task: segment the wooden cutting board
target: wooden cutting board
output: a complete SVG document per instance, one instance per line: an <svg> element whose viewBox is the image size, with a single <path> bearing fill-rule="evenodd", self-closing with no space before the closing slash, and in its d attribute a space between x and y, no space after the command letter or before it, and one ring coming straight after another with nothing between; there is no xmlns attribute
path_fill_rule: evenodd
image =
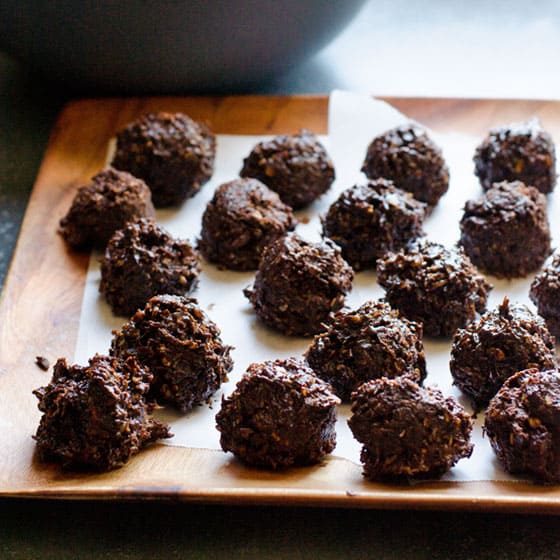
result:
<svg viewBox="0 0 560 560"><path fill-rule="evenodd" d="M340 458L330 457L324 465L275 473L251 469L218 451L156 445L142 452L124 468L107 474L69 474L35 460L32 438L40 417L32 390L49 382L50 374L43 372L34 364L36 356L74 356L88 257L69 252L56 230L73 197L76 186L83 184L104 165L108 142L118 129L145 112L158 110L183 111L198 120L206 121L216 133L267 134L294 132L304 127L319 133L327 133L327 97L259 97L253 96L83 100L70 103L57 119L29 204L0 304L0 495L15 496L114 498L171 498L206 502L325 505L356 507L466 509L560 513L560 488L508 482L437 482L406 486L378 484L363 481L360 466ZM424 99L388 99L397 109L438 131L455 131L481 135L491 126L538 116L559 144L560 140L560 102Z"/></svg>

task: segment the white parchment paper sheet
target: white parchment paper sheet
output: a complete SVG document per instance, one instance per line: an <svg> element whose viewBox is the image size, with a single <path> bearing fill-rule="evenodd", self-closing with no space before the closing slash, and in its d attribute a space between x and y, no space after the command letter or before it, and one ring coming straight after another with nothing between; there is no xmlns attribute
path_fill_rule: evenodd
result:
<svg viewBox="0 0 560 560"><path fill-rule="evenodd" d="M249 363L271 359L301 355L309 345L309 339L284 337L260 325L241 290L252 282L254 274L222 271L207 263L203 263L198 290L194 294L202 307L221 329L223 341L236 347L233 353L235 364L229 380L214 397L211 405L199 407L189 414L181 415L170 409L158 411L158 417L171 423L174 438L165 443L172 445L219 449L219 434L215 428L214 417L219 408L222 394L230 394ZM296 230L307 239L320 239L320 217L343 190L365 179L360 170L368 144L373 137L409 119L385 103L365 96L344 92L335 92L331 95L329 111L329 135L321 139L334 160L337 179L331 190L308 209L296 215L307 218L309 223L300 223ZM430 238L450 247L459 237L459 222L465 200L480 195L481 189L473 173L472 155L480 138L455 133L432 135L442 148L450 169L451 179L450 188L426 222L425 228ZM217 186L236 177L242 165L242 161L256 143L267 137L253 136L219 135L214 176L195 197L176 210L157 211L157 220L174 235L196 242L204 209ZM98 293L99 277L98 254L91 257L87 276L75 360L83 365L96 352L107 353L113 330L119 328L125 320L113 317L108 306ZM473 436L475 451L470 459L460 461L443 480L485 480L508 479L496 461L488 441L482 437L481 424L483 415L479 414ZM450 346L449 340L429 340L425 341L428 366L427 384L436 384L447 395L453 395L470 410L469 403L453 385L448 365ZM355 307L370 299L378 299L384 291L377 285L374 272L369 271L356 274L353 290L346 301L350 307ZM488 305L494 308L506 294L513 300L530 304L527 293L533 277L509 282L489 279L495 285ZM340 407L337 429L338 443L334 453L358 463L360 448L346 425L350 407ZM556 197L551 197L549 215L556 216ZM552 223L554 239L559 239L559 228Z"/></svg>

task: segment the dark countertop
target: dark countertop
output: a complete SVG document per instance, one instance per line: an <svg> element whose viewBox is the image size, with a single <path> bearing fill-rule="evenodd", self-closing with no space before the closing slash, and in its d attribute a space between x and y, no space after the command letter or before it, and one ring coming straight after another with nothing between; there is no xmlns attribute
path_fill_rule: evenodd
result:
<svg viewBox="0 0 560 560"><path fill-rule="evenodd" d="M559 520L555 517L482 513L344 510L332 509L206 506L169 502L140 502L126 503L0 499L0 559L57 558L111 558L115 559L150 558L284 558L291 557L326 558L417 558L421 559L456 558L490 559L503 558L560 558L560 543L556 535ZM26 73L22 66L0 52L0 286L4 280L26 204L56 115L67 99L66 94ZM339 81L328 65L324 54L289 74L263 86L255 94L325 93L333 88L353 85Z"/></svg>

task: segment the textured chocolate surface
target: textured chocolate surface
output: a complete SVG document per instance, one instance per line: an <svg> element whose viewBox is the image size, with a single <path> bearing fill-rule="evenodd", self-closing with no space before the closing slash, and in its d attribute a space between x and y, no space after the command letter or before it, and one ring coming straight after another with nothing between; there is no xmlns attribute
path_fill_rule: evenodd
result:
<svg viewBox="0 0 560 560"><path fill-rule="evenodd" d="M349 401L352 393L364 382L381 377L394 378L405 374L420 384L426 376L426 364L422 338L422 328L420 324L409 321L385 302L367 302L354 311L338 311L326 331L316 336L305 355L310 366L318 376L330 383L338 396L344 401Z"/></svg>
<svg viewBox="0 0 560 560"><path fill-rule="evenodd" d="M460 243L474 264L483 270L499 277L522 277L539 268L551 252L551 235L546 210L546 197L535 188L517 181L496 183L480 197L466 202L463 216L460 223L461 232Z"/></svg>
<svg viewBox="0 0 560 560"><path fill-rule="evenodd" d="M466 326L477 314L485 311L488 294L492 287L476 269L461 248L448 249L438 243L422 240L410 247L395 253L391 253L379 260L377 265L378 281L386 291L386 300L410 320L422 323L425 336L451 336L457 328Z"/></svg>
<svg viewBox="0 0 560 560"><path fill-rule="evenodd" d="M329 189L335 178L334 166L324 147L313 133L307 130L302 130L299 134L291 135L279 135L271 140L258 143L245 160L239 176L256 178L278 193L283 202L295 209L307 206Z"/></svg>
<svg viewBox="0 0 560 560"><path fill-rule="evenodd" d="M160 404L171 404L183 412L189 411L193 406L204 403L220 386L233 366L233 362L230 353L233 347L223 344L218 327L200 308L196 299L177 296L164 295L151 298L144 307L136 312L120 331L114 332L111 348L111 354L121 358L132 356L153 373L153 380L150 385L149 397L154 399Z"/></svg>
<svg viewBox="0 0 560 560"><path fill-rule="evenodd" d="M80 187L76 193L69 211L60 221L60 233L71 247L78 250L104 249L109 240L115 231L124 227L125 223L144 217L155 217L155 212L151 199L151 192L147 185L141 180L124 171L108 168L95 175L90 184Z"/></svg>
<svg viewBox="0 0 560 560"><path fill-rule="evenodd" d="M128 317L145 304L150 297L160 294L186 295L193 291L197 284L200 267L198 254L186 240L175 239L166 231L150 219L141 219L135 222L128 223L123 229L116 232L111 239L101 260L101 280L99 289L111 307L114 314Z"/></svg>
<svg viewBox="0 0 560 560"><path fill-rule="evenodd" d="M458 330L454 335L451 353L450 369L456 385L470 398L477 409L483 408L496 393L508 377L522 370L531 368L548 369L555 367L555 340L548 330L543 319L535 315L524 305L510 304L506 297L502 304L495 310L490 311L471 323L464 329Z"/></svg>
<svg viewBox="0 0 560 560"><path fill-rule="evenodd" d="M251 364L231 395L223 399L221 409L216 416L217 427L221 434L220 441L223 451L230 451L247 464L274 469L278 469L296 465L306 465L316 463L333 450L336 444L335 424L336 418L336 406L341 401L332 393L329 385L314 375L312 371L303 361L292 358L285 360L268 361L261 364Z"/></svg>
<svg viewBox="0 0 560 560"><path fill-rule="evenodd" d="M257 316L262 322L284 334L291 335L309 336L321 331L333 312L341 308L344 303L345 296L352 286L353 273L351 268L343 259L337 246L330 239L319 243L307 242L295 233L290 233L268 246L264 252L252 287L245 289L244 293L253 305Z"/></svg>
<svg viewBox="0 0 560 560"><path fill-rule="evenodd" d="M89 366L68 365L65 359L60 359L56 362L51 383L33 392L39 400L38 408L43 414L35 437L38 455L41 460L61 463L66 468L108 471L122 466L145 445L158 439L172 437L166 425L149 417L152 407L145 402L144 398L153 375L132 357L124 361L106 356L97 355L89 360Z"/></svg>
<svg viewBox="0 0 560 560"><path fill-rule="evenodd" d="M238 270L256 270L262 254L266 246L287 232L294 229L296 223L291 208L281 201L278 194L256 179L242 178L220 185L216 190L212 199L208 204L202 218L202 227L198 247L203 256L209 261L227 269Z"/></svg>
<svg viewBox="0 0 560 560"><path fill-rule="evenodd" d="M536 276L531 285L529 294L532 301L537 307L538 313L546 320L547 326L551 333L558 339L560 339L560 253L555 253L540 273Z"/></svg>
<svg viewBox="0 0 560 560"><path fill-rule="evenodd" d="M421 387L405 376L393 379L382 378L363 384L353 395L352 415L348 422L354 436L363 446L361 457L364 469L363 473L366 478L373 480L404 477L440 477L460 459L470 457L474 445L469 442L473 421L464 409L451 397L445 397L437 388Z"/></svg>
<svg viewBox="0 0 560 560"><path fill-rule="evenodd" d="M368 148L362 170L368 178L373 179L384 178L393 181L398 188L412 193L415 198L434 207L448 189L449 183L449 171L440 149L428 135L424 128L414 123L409 123L389 130L373 139Z"/></svg>
<svg viewBox="0 0 560 560"><path fill-rule="evenodd" d="M485 415L485 431L496 454L507 472L528 476L539 482L560 483L560 377L557 370L539 371L535 369L521 371L509 378L491 401Z"/></svg>
<svg viewBox="0 0 560 560"><path fill-rule="evenodd" d="M212 176L216 149L216 139L213 133L205 126L180 113L171 114L162 112L143 115L118 133L116 151L112 164L115 168L127 171L144 180L151 189L153 202L156 207L164 207L177 205L196 194L204 183Z"/></svg>
<svg viewBox="0 0 560 560"><path fill-rule="evenodd" d="M528 185L534 186L542 193L549 193L554 189L557 179L555 146L550 134L543 129L537 119L526 122L516 123L491 129L487 136L477 148L474 155L475 173L478 177L483 188L487 190L496 182L519 180Z"/></svg>
<svg viewBox="0 0 560 560"><path fill-rule="evenodd" d="M411 194L396 188L392 182L384 179L377 179L362 185L356 185L344 191L330 207L323 221L323 235L331 239L341 247L343 257L356 270L374 267L378 258L390 251L398 250L414 239L423 235L422 225L425 215L425 205L413 198Z"/></svg>

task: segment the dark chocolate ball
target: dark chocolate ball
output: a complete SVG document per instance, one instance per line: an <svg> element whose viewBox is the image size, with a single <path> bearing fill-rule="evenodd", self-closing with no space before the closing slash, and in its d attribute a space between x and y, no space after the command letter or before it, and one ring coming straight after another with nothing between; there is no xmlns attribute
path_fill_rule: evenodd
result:
<svg viewBox="0 0 560 560"><path fill-rule="evenodd" d="M362 170L368 178L373 179L384 178L393 181L398 188L412 193L415 198L434 207L444 193L448 190L449 182L449 171L440 149L428 135L424 128L414 123L409 123L394 128L374 138L368 148Z"/></svg>
<svg viewBox="0 0 560 560"><path fill-rule="evenodd" d="M38 408L43 414L35 437L38 454L41 460L61 463L66 468L108 471L122 466L145 445L158 439L171 437L168 426L151 418L149 414L154 407L145 403L144 397L153 375L133 358L122 360L105 356L97 355L89 360L89 366L68 365L65 359L59 359L54 366L53 377L49 385L33 391L39 400Z"/></svg>
<svg viewBox="0 0 560 560"><path fill-rule="evenodd" d="M307 130L303 130L297 135L280 135L270 140L257 144L249 155L244 161L243 167L240 172L240 177L250 177L260 180L279 195L283 202L295 209L301 208L308 205L328 190L335 179L335 173L333 164L324 147L313 133Z"/></svg>
<svg viewBox="0 0 560 560"><path fill-rule="evenodd" d="M223 344L218 326L201 310L196 299L177 296L163 295L151 298L144 307L136 312L120 331L115 331L111 346L111 354L121 358L133 356L143 365L149 368L154 377L151 386L149 395L161 404L171 404L183 412L187 412L196 405L204 403L220 386L234 365L230 355L232 347Z"/></svg>
<svg viewBox="0 0 560 560"><path fill-rule="evenodd" d="M127 224L123 229L116 232L108 243L104 256L101 260L101 280L99 289L111 307L114 315L129 316L144 305L150 297L160 294L186 295L196 288L200 268L198 255L188 241L175 239L152 220L144 218Z"/></svg>
<svg viewBox="0 0 560 560"><path fill-rule="evenodd" d="M108 168L95 175L90 184L80 187L75 196L68 212L60 222L60 232L71 247L78 250L104 249L113 233L124 226L126 222L143 217L155 217L155 212L151 199L151 192L147 185L141 180L124 171Z"/></svg>
<svg viewBox="0 0 560 560"><path fill-rule="evenodd" d="M397 309L409 320L422 323L424 334L430 336L451 336L457 328L466 326L477 314L485 311L488 294L492 287L476 269L460 247L448 249L437 243L421 240L409 247L388 255L378 260L377 267L378 281L386 291L386 299L393 308Z"/></svg>
<svg viewBox="0 0 560 560"><path fill-rule="evenodd" d="M285 360L268 361L261 364L251 364L231 395L223 399L221 409L216 416L217 429L221 432L220 441L223 451L230 451L243 461L254 466L276 469L317 463L336 446L335 424L336 420L336 406L341 401L332 393L329 385L314 375L312 371L304 362L292 358Z"/></svg>
<svg viewBox="0 0 560 560"><path fill-rule="evenodd" d="M547 194L553 190L556 182L556 159L554 143L549 133L545 131L537 120L533 118L530 122L512 124L491 129L487 136L477 148L474 157L475 173L484 189L488 189L495 183L505 181L521 181L527 185L535 186L540 192Z"/></svg>
<svg viewBox="0 0 560 560"><path fill-rule="evenodd" d="M539 274L535 278L530 287L530 298L537 307L538 313L544 318L551 333L558 339L560 339L560 253L555 253L554 255Z"/></svg>
<svg viewBox="0 0 560 560"><path fill-rule="evenodd" d="M294 233L289 233L271 244L265 249L252 287L245 289L244 293L253 305L257 316L263 323L287 335L309 336L321 331L333 312L341 308L344 303L345 295L351 290L353 275L352 269L343 259L337 246L330 240L314 243L306 241Z"/></svg>
<svg viewBox="0 0 560 560"><path fill-rule="evenodd" d="M202 228L198 248L207 260L225 268L235 270L256 270L262 254L266 246L289 231L294 229L296 223L291 208L282 202L277 194L258 180L249 178L242 178L223 184L216 190L212 199L208 204L202 218Z"/></svg>
<svg viewBox="0 0 560 560"><path fill-rule="evenodd" d="M498 458L507 472L529 476L538 482L549 483L560 483L560 377L557 370L541 371L530 369L518 373L508 378L502 387L490 402L486 411L484 429Z"/></svg>
<svg viewBox="0 0 560 560"><path fill-rule="evenodd" d="M543 319L535 315L524 305L510 304L506 297L502 304L495 310L490 311L455 333L452 346L450 368L455 383L472 401L476 409L482 409L496 393L507 378L518 372L529 368L548 369L556 366L555 351L555 340L546 327Z"/></svg>
<svg viewBox="0 0 560 560"><path fill-rule="evenodd" d="M420 324L409 321L384 302L367 302L356 310L350 311L340 311L336 313L326 332L316 335L305 356L309 364L318 376L331 384L336 394L344 401L349 401L352 393L364 382L381 377L394 378L405 374L420 384L426 376L426 364L422 338L422 328Z"/></svg>
<svg viewBox="0 0 560 560"><path fill-rule="evenodd" d="M478 199L466 202L463 216L460 222L461 236L459 242L474 264L489 273L499 277L522 277L539 268L551 252L551 238L546 209L546 198L533 187L529 187L519 181L496 183Z"/></svg>
<svg viewBox="0 0 560 560"><path fill-rule="evenodd" d="M164 207L177 205L196 194L204 183L212 176L216 149L216 139L213 133L204 125L179 112L174 114L161 112L144 115L117 133L117 148L111 165L143 179L151 189L153 202L156 207Z"/></svg>
<svg viewBox="0 0 560 560"><path fill-rule="evenodd" d="M410 241L423 235L422 225L425 215L425 204L414 199L411 194L396 188L392 182L384 179L378 179L363 185L356 185L344 191L330 207L323 221L323 235L330 238L341 247L343 256L355 270L374 267L378 258L388 252L400 249Z"/></svg>
<svg viewBox="0 0 560 560"><path fill-rule="evenodd" d="M460 459L470 457L473 447L470 441L473 421L466 411L451 397L445 397L437 388L421 387L406 376L393 379L382 378L368 382L359 387L353 395L352 414L348 422L353 435L363 446L361 457L365 477L372 480L405 477L439 478Z"/></svg>

